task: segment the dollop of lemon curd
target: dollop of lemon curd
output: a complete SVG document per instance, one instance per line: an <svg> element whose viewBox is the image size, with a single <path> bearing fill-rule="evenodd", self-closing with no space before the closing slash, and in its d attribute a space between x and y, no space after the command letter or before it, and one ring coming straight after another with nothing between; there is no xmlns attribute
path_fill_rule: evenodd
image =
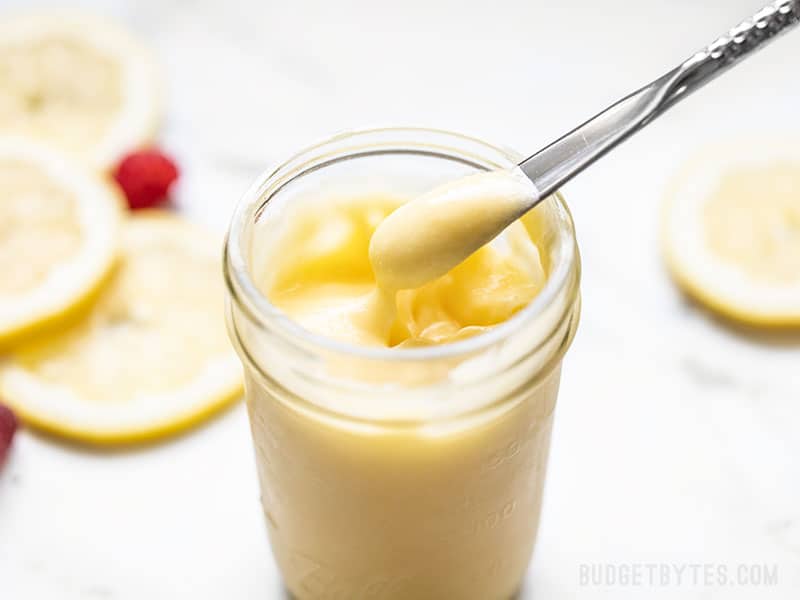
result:
<svg viewBox="0 0 800 600"><path fill-rule="evenodd" d="M390 347L415 347L448 343L481 333L507 320L533 300L546 282L546 269L533 237L536 227L517 221L495 233L504 233L485 245L474 244L477 236L458 238L474 230L486 242L485 223L493 218L492 211L508 211L509 202L499 202L488 193L482 206L473 200L469 214L460 213L456 231L448 228L445 208L438 227L432 228L427 220L424 224L408 209L415 202L385 194L373 194L364 196L327 199L292 214L279 242L281 253L260 287L272 303L306 329L337 340L360 345ZM429 274L431 262L441 262L441 257L430 255L428 249L472 244L479 249L461 252L466 258L439 276L429 279L406 272L393 279L425 282L411 289L398 289L376 280L374 263L381 258L370 245L374 232L399 206L404 206L402 223L393 223L392 244L406 243L419 249L418 259L408 262L406 268ZM456 216L460 204L450 199L450 211ZM465 219L471 219L476 227L471 228Z"/></svg>

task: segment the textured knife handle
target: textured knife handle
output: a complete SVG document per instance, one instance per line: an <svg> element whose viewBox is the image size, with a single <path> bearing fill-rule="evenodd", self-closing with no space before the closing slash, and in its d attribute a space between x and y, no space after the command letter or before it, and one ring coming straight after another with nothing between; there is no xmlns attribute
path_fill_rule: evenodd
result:
<svg viewBox="0 0 800 600"><path fill-rule="evenodd" d="M759 11L752 17L744 21L710 44L685 62L676 72L661 110L698 88L726 70L748 55L765 46L771 40L800 22L800 0L777 0Z"/></svg>
<svg viewBox="0 0 800 600"><path fill-rule="evenodd" d="M596 116L520 163L521 169L533 182L543 199L676 103L704 85L800 22L800 0L776 0L680 65L656 80L627 96ZM788 72L796 72L800 59L793 56L788 59Z"/></svg>
<svg viewBox="0 0 800 600"><path fill-rule="evenodd" d="M705 48L703 52L713 60L725 63L737 60L749 52L758 48L762 43L779 34L792 25L800 22L800 0L778 0L760 10L753 16L730 30L727 35L722 36Z"/></svg>

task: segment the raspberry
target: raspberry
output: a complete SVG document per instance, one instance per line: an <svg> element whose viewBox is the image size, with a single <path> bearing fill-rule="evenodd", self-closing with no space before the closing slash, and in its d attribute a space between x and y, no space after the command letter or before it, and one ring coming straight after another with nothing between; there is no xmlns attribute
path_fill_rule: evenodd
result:
<svg viewBox="0 0 800 600"><path fill-rule="evenodd" d="M11 409L0 403L0 467L3 464L10 448L18 424L15 416Z"/></svg>
<svg viewBox="0 0 800 600"><path fill-rule="evenodd" d="M113 176L124 192L131 210L151 207L165 200L173 183L177 180L179 173L177 166L169 157L155 149L147 149L128 154L122 159L113 172Z"/></svg>

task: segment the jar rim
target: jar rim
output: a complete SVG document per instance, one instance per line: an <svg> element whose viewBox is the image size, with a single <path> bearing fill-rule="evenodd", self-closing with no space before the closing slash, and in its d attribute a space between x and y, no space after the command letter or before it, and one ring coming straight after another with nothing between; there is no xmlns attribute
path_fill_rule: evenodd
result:
<svg viewBox="0 0 800 600"><path fill-rule="evenodd" d="M579 275L578 254L572 218L563 196L558 191L551 196L555 206L558 225L559 262L549 272L544 287L530 303L506 321L472 337L439 345L413 348L370 347L347 343L315 333L302 327L272 303L258 288L252 276L246 256L244 234L249 224L254 222L269 199L290 182L308 173L339 161L364 156L395 153L432 154L481 168L487 167L466 158L467 154L454 147L419 143L414 147L411 141L387 143L391 148L378 149L379 144L364 144L325 154L319 152L334 144L376 134L417 135L436 135L454 142L471 143L508 161L505 165L496 164L496 168L511 167L523 158L514 152L491 144L475 137L441 129L418 127L382 127L368 129L344 131L298 151L274 168L265 170L242 196L234 211L224 245L223 267L225 283L231 298L251 321L303 346L354 358L392 362L419 361L462 357L487 349L503 341L525 324L537 319L568 285L578 285ZM289 177L264 197L271 183L282 176ZM484 163L490 160L485 157L475 157ZM297 161L304 161L287 174ZM426 151L423 146L439 149Z"/></svg>

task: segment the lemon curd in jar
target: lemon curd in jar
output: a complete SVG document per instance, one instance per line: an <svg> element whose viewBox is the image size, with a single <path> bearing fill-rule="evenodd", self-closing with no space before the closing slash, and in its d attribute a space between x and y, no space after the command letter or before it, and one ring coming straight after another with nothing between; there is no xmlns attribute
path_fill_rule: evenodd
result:
<svg viewBox="0 0 800 600"><path fill-rule="evenodd" d="M393 210L433 184L484 169L509 167L514 158L479 142L451 134L413 130L384 130L341 137L301 154L254 187L235 215L226 250L230 333L245 365L247 399L267 525L274 556L290 592L298 599L443 599L488 600L510 598L519 588L532 553L537 530L561 360L578 320L577 257L569 216L559 198L553 198L446 273L413 289L389 289L376 283L368 249L373 232ZM361 171L376 175L365 184L352 185ZM430 153L430 137L441 145Z"/></svg>
<svg viewBox="0 0 800 600"><path fill-rule="evenodd" d="M287 251L284 257L274 262L259 287L272 303L304 327L319 334L354 344L401 348L449 343L480 333L507 320L532 300L544 285L545 277L537 248L521 222L509 227L502 242L483 246L443 276L434 278L416 288L395 290L377 282L370 263L369 244L376 227L403 202L388 195L369 195L355 198L333 198L293 217L280 243ZM414 226L405 228L400 238L411 238L416 234ZM403 239L401 243L411 243L412 239Z"/></svg>

